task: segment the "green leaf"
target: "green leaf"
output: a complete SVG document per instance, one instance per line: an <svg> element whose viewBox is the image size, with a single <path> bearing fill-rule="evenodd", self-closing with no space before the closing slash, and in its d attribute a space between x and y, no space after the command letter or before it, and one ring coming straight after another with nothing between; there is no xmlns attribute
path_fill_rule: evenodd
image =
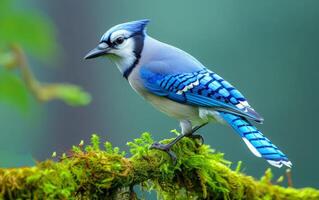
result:
<svg viewBox="0 0 319 200"><path fill-rule="evenodd" d="M9 11L11 10L11 6L12 0L1 0L0 9L0 18L1 16L1 15L5 15Z"/></svg>
<svg viewBox="0 0 319 200"><path fill-rule="evenodd" d="M32 13L22 13L12 12L9 14L0 17L0 34L1 41L0 42L0 47L12 43L19 43L27 50L32 54L39 59L43 59L43 57L48 57L52 55L56 52L57 46L55 40L55 33L53 24L47 19L39 15Z"/></svg>
<svg viewBox="0 0 319 200"><path fill-rule="evenodd" d="M16 106L23 111L26 111L29 105L29 99L28 92L24 84L21 79L20 79L15 75L9 72L3 71L5 70L0 70L0 102L4 102L9 103Z"/></svg>
<svg viewBox="0 0 319 200"><path fill-rule="evenodd" d="M97 151L97 150L101 149L99 147L100 143L100 139L98 135L96 134L92 134L91 138L91 142L93 149Z"/></svg>
<svg viewBox="0 0 319 200"><path fill-rule="evenodd" d="M83 106L88 104L91 102L91 98L90 94L86 92L79 87L75 85L67 84L55 84L54 90L55 89L54 94L55 92L55 97L62 100L69 105L74 106Z"/></svg>

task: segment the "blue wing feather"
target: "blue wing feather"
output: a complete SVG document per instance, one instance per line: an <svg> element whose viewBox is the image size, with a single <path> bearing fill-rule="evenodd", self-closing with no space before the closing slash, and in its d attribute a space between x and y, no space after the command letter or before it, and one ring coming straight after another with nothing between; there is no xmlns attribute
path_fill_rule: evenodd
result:
<svg viewBox="0 0 319 200"><path fill-rule="evenodd" d="M145 87L152 93L159 96L165 96L171 100L190 105L206 107L213 107L218 110L234 113L254 120L261 123L263 120L261 116L251 108L242 94L229 83L215 73L207 69L202 69L198 71L178 74L168 75L157 73L147 68L141 67L141 75Z"/></svg>
<svg viewBox="0 0 319 200"><path fill-rule="evenodd" d="M140 72L145 88L155 95L166 97L174 101L189 105L205 107L212 107L219 112L220 116L240 135L248 147L256 156L265 158L271 165L278 167L285 165L291 167L292 165L285 154L281 151L254 126L247 120L249 118L259 122L263 121L262 117L248 104L244 96L235 88L229 83L219 76L208 69L201 69L194 72L172 74L164 74L152 71L150 68L142 67Z"/></svg>

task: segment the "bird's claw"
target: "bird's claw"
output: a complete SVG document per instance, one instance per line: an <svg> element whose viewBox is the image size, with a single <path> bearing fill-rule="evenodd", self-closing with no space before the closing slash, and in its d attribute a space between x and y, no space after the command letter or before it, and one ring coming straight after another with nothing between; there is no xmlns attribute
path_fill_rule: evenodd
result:
<svg viewBox="0 0 319 200"><path fill-rule="evenodd" d="M172 151L171 150L171 145L167 144L169 145L162 144L158 142L154 142L151 146L150 149L155 149L160 150L165 152L169 155L172 160L174 165L176 165L177 161L177 158L174 152Z"/></svg>
<svg viewBox="0 0 319 200"><path fill-rule="evenodd" d="M204 138L200 135L190 134L192 135L186 136L192 139L198 140L201 142L198 144L203 145L204 143Z"/></svg>

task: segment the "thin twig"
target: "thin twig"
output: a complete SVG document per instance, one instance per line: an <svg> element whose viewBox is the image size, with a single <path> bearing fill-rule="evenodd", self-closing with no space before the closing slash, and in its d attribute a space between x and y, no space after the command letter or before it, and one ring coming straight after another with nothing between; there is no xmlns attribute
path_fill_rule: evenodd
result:
<svg viewBox="0 0 319 200"><path fill-rule="evenodd" d="M34 75L30 69L27 59L24 52L20 46L15 44L14 43L11 47L12 51L15 56L17 66L20 70L22 75L22 77L26 85L26 86L39 101L41 101L43 100L39 92L41 87L39 83L36 79Z"/></svg>
<svg viewBox="0 0 319 200"><path fill-rule="evenodd" d="M293 187L292 175L291 170L292 169L287 169L286 172L287 179L288 185L289 187Z"/></svg>
<svg viewBox="0 0 319 200"><path fill-rule="evenodd" d="M26 56L22 48L17 44L12 44L10 47L11 52L5 53L1 53L0 64L4 66L7 69L18 69L21 73L22 79L24 82L26 87L30 92L38 101L42 102L46 102L57 99L61 100L70 105L77 106L86 105L90 102L91 98L89 94L84 91L79 87L75 85L64 83L55 83L45 84L38 81L34 75L30 67Z"/></svg>

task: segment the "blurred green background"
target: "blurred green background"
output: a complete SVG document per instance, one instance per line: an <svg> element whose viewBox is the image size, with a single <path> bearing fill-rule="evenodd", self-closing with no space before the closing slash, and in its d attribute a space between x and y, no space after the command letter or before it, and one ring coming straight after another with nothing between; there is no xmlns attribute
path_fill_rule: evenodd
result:
<svg viewBox="0 0 319 200"><path fill-rule="evenodd" d="M319 30L319 1L312 0L302 1L295 0L241 1L213 1L209 0L195 1L148 1L99 0L93 1L77 0L51 1L45 0L12 1L4 0L0 4L0 48L2 39L19 42L26 50L31 67L38 79L45 82L70 82L80 86L90 93L94 100L86 107L71 107L58 100L40 105L27 91L10 91L14 94L18 92L20 103L15 104L1 97L1 93L7 90L0 87L0 143L0 167L14 167L26 165L33 165L36 160L43 160L50 157L53 151L60 153L67 151L73 144L78 144L81 139L87 140L92 133L97 133L117 146L126 149L125 144L145 131L150 131L157 140L174 136L168 131L178 127L177 121L169 118L144 102L133 90L111 62L101 59L84 61L83 56L98 43L100 36L109 28L118 23L145 18L151 19L148 29L149 35L180 48L192 54L208 67L232 83L249 99L250 103L265 119L264 124L257 127L285 152L293 163L292 174L294 186L299 187L311 186L319 188L319 155L318 145L319 136L317 128L319 108L318 104ZM200 131L206 142L219 151L224 152L226 159L236 162L242 159L245 173L259 178L269 166L264 160L254 157L235 133L227 126L210 124ZM6 18L12 19L6 5L9 1L16 12L26 14L19 18L30 20L17 25L4 20ZM286 169L272 169L277 176L282 175ZM0 86L3 73L9 73L0 67Z"/></svg>

